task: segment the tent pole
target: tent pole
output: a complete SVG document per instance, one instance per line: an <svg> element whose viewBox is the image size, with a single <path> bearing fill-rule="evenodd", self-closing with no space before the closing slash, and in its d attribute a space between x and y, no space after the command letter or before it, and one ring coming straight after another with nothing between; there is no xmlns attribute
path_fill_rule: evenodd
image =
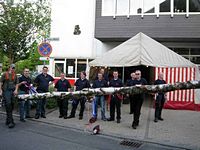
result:
<svg viewBox="0 0 200 150"><path fill-rule="evenodd" d="M125 67L123 65L122 76L122 81L124 84L124 72L125 68L124 70Z"/></svg>

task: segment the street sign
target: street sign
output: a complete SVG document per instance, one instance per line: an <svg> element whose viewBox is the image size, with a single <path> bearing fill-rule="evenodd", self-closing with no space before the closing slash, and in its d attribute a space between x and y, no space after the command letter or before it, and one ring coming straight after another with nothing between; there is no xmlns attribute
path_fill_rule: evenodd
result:
<svg viewBox="0 0 200 150"><path fill-rule="evenodd" d="M59 41L60 40L59 37L50 37L52 38L47 38L48 41Z"/></svg>
<svg viewBox="0 0 200 150"><path fill-rule="evenodd" d="M41 43L38 47L38 51L41 56L45 57L49 57L52 52L52 47L49 43L45 42Z"/></svg>
<svg viewBox="0 0 200 150"><path fill-rule="evenodd" d="M49 59L49 57L39 57L39 60L44 61L50 60Z"/></svg>

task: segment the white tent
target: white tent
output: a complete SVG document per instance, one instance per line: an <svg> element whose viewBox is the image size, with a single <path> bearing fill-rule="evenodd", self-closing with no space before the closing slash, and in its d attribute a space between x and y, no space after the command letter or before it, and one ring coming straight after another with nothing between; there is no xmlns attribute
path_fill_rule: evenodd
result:
<svg viewBox="0 0 200 150"><path fill-rule="evenodd" d="M158 42L144 34L140 32L136 35L135 36L116 47L103 54L101 57L97 58L89 63L90 66L108 66L117 67L134 66L143 65L147 66L160 67L194 67L195 65L193 63L181 56L171 50Z"/></svg>
<svg viewBox="0 0 200 150"><path fill-rule="evenodd" d="M105 66L116 67L137 66L142 65L163 68L172 68L167 70L171 71L168 73L169 78L168 78L171 83L171 78L180 78L176 76L178 76L182 77L182 81L188 81L186 80L191 79L200 80L199 71L198 66L176 53L171 50L153 39L142 33L138 33L138 34L116 47L103 54L101 57L97 58L89 63L89 66ZM188 100L181 98L180 101L192 101L196 104L200 104L200 90L196 88L195 93L194 100L190 99L189 92L185 91L188 98ZM185 70L185 74L182 74L184 71L182 73L178 71L180 75L174 73L177 68L175 67L180 67L184 68L182 70L186 69L187 68L195 68L195 74L194 76L191 72L190 74L190 78L185 79L184 75L188 77L188 72L189 71ZM173 80L173 82L177 82L179 80ZM182 93L178 94L179 98ZM176 95L178 98L177 94Z"/></svg>

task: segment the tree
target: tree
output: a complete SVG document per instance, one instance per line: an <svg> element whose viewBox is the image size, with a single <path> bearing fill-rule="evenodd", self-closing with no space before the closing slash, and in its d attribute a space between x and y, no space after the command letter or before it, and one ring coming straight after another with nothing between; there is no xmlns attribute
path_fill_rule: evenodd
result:
<svg viewBox="0 0 200 150"><path fill-rule="evenodd" d="M50 29L50 9L49 4L46 0L41 0L36 3L37 2L31 3L26 1L19 3L15 4L12 0L8 1L0 4L0 54L1 54L5 55L8 59L10 64L13 63L17 62L17 61L26 59L30 56L35 44L36 43L37 43L48 36ZM46 34L40 34L41 32Z"/></svg>

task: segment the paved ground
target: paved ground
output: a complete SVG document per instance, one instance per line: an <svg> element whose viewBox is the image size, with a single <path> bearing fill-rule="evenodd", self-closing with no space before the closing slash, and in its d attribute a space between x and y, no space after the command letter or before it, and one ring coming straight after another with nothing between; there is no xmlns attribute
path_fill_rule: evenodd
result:
<svg viewBox="0 0 200 150"><path fill-rule="evenodd" d="M37 121L45 122L51 124L67 127L87 132L91 132L92 128L96 125L99 124L101 128L101 134L116 137L146 141L153 143L158 143L161 145L170 145L175 146L178 148L193 149L195 150L200 149L200 141L199 143L200 135L200 112L180 110L166 110L168 109L163 110L163 115L164 121L160 121L157 123L153 123L154 115L154 110L152 107L152 102L149 100L144 103L142 109L140 121L140 124L136 130L132 129L131 126L133 116L129 114L129 104L122 104L122 119L120 124L117 124L116 121L110 122L98 120L92 125L88 125L88 121L91 116L91 104L86 103L86 110L84 114L84 120L78 120L78 111L76 118L70 119L66 119L58 118L58 111L57 109L48 113L46 119L41 118ZM107 117L109 117L109 113L107 111Z"/></svg>

